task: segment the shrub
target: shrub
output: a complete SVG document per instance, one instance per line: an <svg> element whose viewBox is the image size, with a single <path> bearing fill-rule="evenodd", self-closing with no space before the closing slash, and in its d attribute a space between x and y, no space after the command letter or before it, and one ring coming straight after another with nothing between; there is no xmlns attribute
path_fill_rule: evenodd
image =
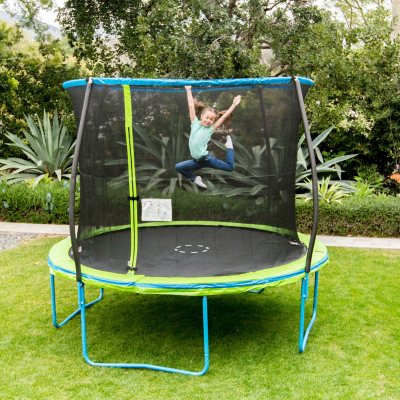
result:
<svg viewBox="0 0 400 400"><path fill-rule="evenodd" d="M68 224L69 194L69 184L65 181L63 182L42 182L34 187L28 183L22 183L11 185L2 182L0 185L0 219L11 222L45 223ZM76 209L79 205L77 200Z"/></svg>
<svg viewBox="0 0 400 400"><path fill-rule="evenodd" d="M400 237L400 203L398 198L387 196L374 196L358 199L351 196L342 200L342 203L320 204L319 222L318 229L318 234L345 236L393 237ZM296 204L297 216L297 225L298 231L306 233L311 232L312 222L312 203L301 200L297 200Z"/></svg>
<svg viewBox="0 0 400 400"><path fill-rule="evenodd" d="M350 196L343 199L342 203L320 203L319 227L318 234L345 236L396 237L400 237L400 203L398 198L387 196L375 196L359 199ZM65 182L42 182L35 187L26 183L10 185L0 181L0 220L14 222L68 224L69 190L69 184ZM213 219L239 221L243 220L249 223L259 223L262 218L262 207L254 207L249 215L248 202L239 201L235 199L210 196L182 191L176 191L173 197L175 205L174 216L175 220L193 220L193 210L196 210L196 217L204 220ZM300 199L296 201L297 227L299 232L310 233L312 226L312 203ZM74 206L78 214L79 208L79 198ZM152 192L155 197L162 197L160 193Z"/></svg>

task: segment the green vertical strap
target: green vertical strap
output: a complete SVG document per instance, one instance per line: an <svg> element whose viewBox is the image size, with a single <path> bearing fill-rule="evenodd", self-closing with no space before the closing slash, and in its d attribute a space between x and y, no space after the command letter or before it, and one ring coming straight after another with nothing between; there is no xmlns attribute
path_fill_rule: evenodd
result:
<svg viewBox="0 0 400 400"><path fill-rule="evenodd" d="M132 117L132 112L131 91L129 85L122 85L123 89L124 97L125 125L126 140L128 165L129 185L130 211L131 241L130 256L129 265L135 272L137 259L138 237L138 227L137 204L137 189L136 185L135 162Z"/></svg>

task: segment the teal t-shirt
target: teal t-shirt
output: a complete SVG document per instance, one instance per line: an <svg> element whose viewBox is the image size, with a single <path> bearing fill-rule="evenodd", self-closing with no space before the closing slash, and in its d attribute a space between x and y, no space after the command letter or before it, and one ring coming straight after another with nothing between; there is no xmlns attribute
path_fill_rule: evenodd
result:
<svg viewBox="0 0 400 400"><path fill-rule="evenodd" d="M193 121L191 125L191 131L189 139L189 147L191 155L193 159L197 160L204 156L208 154L207 147L209 141L214 131L214 126L206 127L200 124L200 120L196 117Z"/></svg>

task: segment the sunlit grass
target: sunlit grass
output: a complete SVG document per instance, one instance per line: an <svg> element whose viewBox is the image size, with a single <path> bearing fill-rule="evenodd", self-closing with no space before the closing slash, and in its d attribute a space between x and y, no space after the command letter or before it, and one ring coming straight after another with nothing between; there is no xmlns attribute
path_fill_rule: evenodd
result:
<svg viewBox="0 0 400 400"><path fill-rule="evenodd" d="M320 273L320 296L317 320L304 355L297 352L300 284L294 284L268 290L261 294L251 294L209 297L211 368L205 376L197 378L142 370L105 369L90 367L84 362L81 353L79 316L60 330L52 328L48 271L46 264L47 251L57 239L41 239L0 254L0 306L1 324L0 333L0 399L219 399L398 399L400 391L399 373L400 369L400 252L372 250L330 249L331 263ZM201 298L157 296L139 296L106 289L104 300L88 311L88 337L90 357L97 361L156 363L178 368L202 369ZM56 278L60 318L75 310L77 302L76 286L73 281ZM97 295L97 290L91 289L86 292L91 299Z"/></svg>

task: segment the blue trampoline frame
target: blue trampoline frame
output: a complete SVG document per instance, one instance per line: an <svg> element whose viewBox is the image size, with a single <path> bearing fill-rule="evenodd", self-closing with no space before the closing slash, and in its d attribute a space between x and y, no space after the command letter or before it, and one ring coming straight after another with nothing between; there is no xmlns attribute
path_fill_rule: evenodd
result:
<svg viewBox="0 0 400 400"><path fill-rule="evenodd" d="M151 364L135 363L104 363L91 360L88 354L87 335L86 310L103 299L104 295L104 288L100 289L99 297L87 304L85 300L85 284L82 282L77 282L78 294L78 308L61 322L57 322L55 278L51 272L50 277L50 289L52 312L52 323L55 328L61 328L80 313L81 317L81 330L82 352L84 360L91 366L114 368L147 369L158 371L187 375L198 376L204 375L208 370L210 365L208 325L208 309L207 296L202 297L203 334L204 364L203 368L199 371L193 371L173 368ZM318 289L319 271L315 271L315 277L312 316L305 330L305 316L306 302L309 296L309 273L301 280L301 296L300 313L299 336L299 353L304 352L311 329L316 319L318 296Z"/></svg>

